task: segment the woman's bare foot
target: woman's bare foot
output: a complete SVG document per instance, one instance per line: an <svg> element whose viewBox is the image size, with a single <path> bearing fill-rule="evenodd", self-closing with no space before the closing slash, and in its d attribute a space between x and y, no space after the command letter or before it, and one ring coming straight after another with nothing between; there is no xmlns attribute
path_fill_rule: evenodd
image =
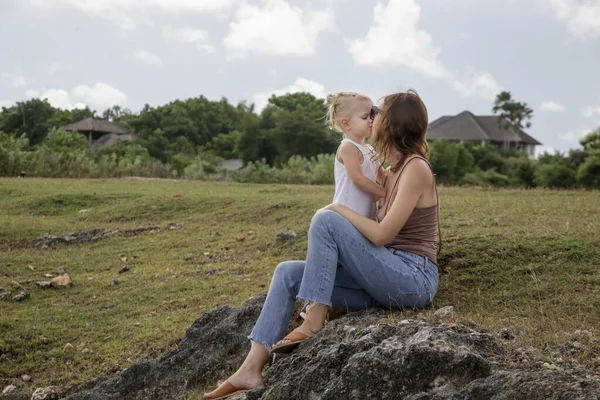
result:
<svg viewBox="0 0 600 400"><path fill-rule="evenodd" d="M250 390L263 384L263 377L261 371L244 370L243 366L224 382L216 389L210 392L204 393L204 399L213 399L214 393L219 391L219 389L229 383L234 386L238 390Z"/></svg>
<svg viewBox="0 0 600 400"><path fill-rule="evenodd" d="M270 355L265 346L252 340L251 349L241 367L231 376L216 389L210 392L204 393L204 399L213 399L223 396L223 391L230 393L236 390L250 390L263 384L263 380L262 371L268 360ZM225 390L228 386L230 390Z"/></svg>

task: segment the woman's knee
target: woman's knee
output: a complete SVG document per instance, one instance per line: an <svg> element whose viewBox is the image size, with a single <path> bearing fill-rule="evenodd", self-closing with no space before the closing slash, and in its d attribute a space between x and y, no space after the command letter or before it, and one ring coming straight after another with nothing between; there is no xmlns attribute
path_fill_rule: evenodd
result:
<svg viewBox="0 0 600 400"><path fill-rule="evenodd" d="M284 283L286 287L293 287L301 282L304 270L304 261L286 261L281 263L276 267L274 272L273 279Z"/></svg>
<svg viewBox="0 0 600 400"><path fill-rule="evenodd" d="M320 228L327 228L331 226L332 222L339 218L344 218L337 213L333 211L329 210L318 210L312 218L310 227L311 229Z"/></svg>

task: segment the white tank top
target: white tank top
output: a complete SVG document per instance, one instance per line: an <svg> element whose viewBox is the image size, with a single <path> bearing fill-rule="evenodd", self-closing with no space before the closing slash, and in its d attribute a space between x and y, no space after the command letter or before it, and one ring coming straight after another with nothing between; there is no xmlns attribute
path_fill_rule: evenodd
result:
<svg viewBox="0 0 600 400"><path fill-rule="evenodd" d="M336 151L334 170L335 184L335 193L333 198L333 202L337 202L344 205L358 213L368 218L374 219L375 215L375 198L370 194L357 187L351 179L344 165L338 160ZM367 145L366 147L350 139L346 138L341 141L340 145L346 142L351 143L357 147L363 155L363 161L361 165L361 170L364 176L376 183L379 161L371 159L375 153L373 146Z"/></svg>

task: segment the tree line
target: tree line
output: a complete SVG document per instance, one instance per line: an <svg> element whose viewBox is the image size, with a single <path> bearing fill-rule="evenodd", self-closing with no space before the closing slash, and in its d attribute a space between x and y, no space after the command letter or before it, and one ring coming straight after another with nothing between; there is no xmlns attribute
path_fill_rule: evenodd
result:
<svg viewBox="0 0 600 400"><path fill-rule="evenodd" d="M173 102L157 107L146 105L138 113L117 105L105 110L100 115L136 133L136 142L118 141L111 147L100 150L88 147L84 135L58 130L61 126L98 114L94 109L63 110L52 106L47 100L33 99L2 108L0 115L0 176L27 175L49 177L116 177L132 175L194 179L232 179L243 182L328 184L333 182L333 155L341 138L341 133L330 130L325 123L325 108L323 100L307 93L294 93L271 97L266 107L259 113L244 101L232 106L226 99L211 101L202 96ZM444 139L432 141L430 159L439 183L450 185L478 185L508 187L600 188L600 128L581 140L581 147L561 154L545 154L533 161L524 152L468 143L451 143ZM500 114L504 129L529 127L532 112L526 104L514 101L508 91L497 95L493 110ZM230 174L223 170L221 160L238 157L244 164L243 168Z"/></svg>

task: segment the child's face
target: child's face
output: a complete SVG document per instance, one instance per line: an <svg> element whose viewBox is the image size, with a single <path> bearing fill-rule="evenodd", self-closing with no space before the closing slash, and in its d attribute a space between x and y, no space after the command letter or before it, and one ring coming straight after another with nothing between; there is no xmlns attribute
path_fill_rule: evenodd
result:
<svg viewBox="0 0 600 400"><path fill-rule="evenodd" d="M365 138L371 135L372 121L370 117L371 108L373 104L370 100L358 100L353 107L351 115L347 120L348 130L352 134L362 138Z"/></svg>

